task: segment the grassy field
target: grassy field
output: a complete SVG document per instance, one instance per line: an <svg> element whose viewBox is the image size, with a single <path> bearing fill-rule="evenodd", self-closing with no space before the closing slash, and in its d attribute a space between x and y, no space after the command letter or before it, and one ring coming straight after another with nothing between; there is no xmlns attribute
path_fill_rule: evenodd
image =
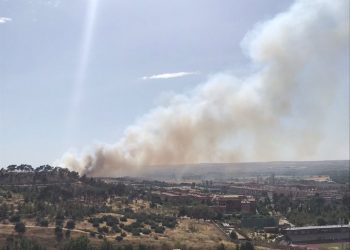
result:
<svg viewBox="0 0 350 250"><path fill-rule="evenodd" d="M109 233L105 238L115 245L124 245L128 244L137 245L142 244L155 246L158 249L166 249L181 248L185 245L194 249L216 249L219 244L222 243L233 248L234 244L226 239L226 235L216 228L212 223L201 220L187 219L178 219L178 225L173 229L167 228L163 234L152 232L148 235L133 236L130 232L121 242L117 242L114 238L121 233ZM35 240L49 249L57 249L69 240L64 238L59 242L57 241L54 230L55 226L54 221L50 220L48 227L38 227L35 219L22 218L22 220L26 225L26 233L22 236ZM126 205L119 201L113 203L116 212L122 208L130 207L135 211L139 211L157 213L167 215L175 214L176 210L163 206L156 208L151 208L149 203L142 200L138 200ZM81 221L76 221L75 229L71 233L71 239L82 235L86 235L94 245L98 246L103 241L95 237L90 237L87 233L79 231L98 231L86 219ZM10 236L18 236L12 224L0 224L0 246L6 245L6 239ZM6 200L6 204L16 206L23 201L23 197L14 194L11 198ZM94 217L101 217L104 215L113 215L119 218L123 215L115 213L98 213ZM136 220L128 218L123 224L128 225ZM105 226L105 222L100 224L101 227ZM67 224L65 219L63 225Z"/></svg>
<svg viewBox="0 0 350 250"><path fill-rule="evenodd" d="M117 242L114 235L107 236L107 239L115 245L124 245L128 244L137 245L142 244L155 246L158 249L165 249L181 248L185 245L194 249L214 249L221 243L233 249L234 247L233 243L226 240L226 236L221 232L212 224L209 222L201 221L190 219L179 220L178 226L173 230L167 229L164 234L157 234L153 232L149 235L133 236L130 234L121 242ZM35 240L48 247L48 249L55 249L65 243L67 239L63 239L60 243L55 239L54 228L27 227L24 236ZM11 235L17 235L14 230L12 225L0 225L0 245L5 245L7 237ZM92 227L84 222L83 223L77 223L76 230L87 229ZM90 241L96 246L100 244L103 240L89 237ZM72 238L87 234L73 230L71 233Z"/></svg>

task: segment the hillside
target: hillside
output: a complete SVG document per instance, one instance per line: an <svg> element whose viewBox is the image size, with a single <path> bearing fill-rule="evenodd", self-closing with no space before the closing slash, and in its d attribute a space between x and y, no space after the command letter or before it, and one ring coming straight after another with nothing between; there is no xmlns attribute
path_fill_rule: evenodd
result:
<svg viewBox="0 0 350 250"><path fill-rule="evenodd" d="M79 181L79 175L77 172L71 171L65 168L55 167L48 165L43 165L39 167L34 169L31 165L24 164L20 165L9 165L6 169L2 168L0 171L0 185L22 185L45 184L72 183Z"/></svg>

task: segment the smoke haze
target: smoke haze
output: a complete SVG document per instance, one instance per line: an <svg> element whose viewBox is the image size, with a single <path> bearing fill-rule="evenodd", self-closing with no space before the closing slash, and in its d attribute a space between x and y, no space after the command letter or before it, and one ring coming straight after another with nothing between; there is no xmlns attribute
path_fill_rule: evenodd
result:
<svg viewBox="0 0 350 250"><path fill-rule="evenodd" d="M188 93L173 95L166 103L152 110L126 129L122 138L113 145L102 144L94 147L91 151L78 155L68 152L62 158L63 165L80 172L93 176L124 175L146 170L148 166L209 162L265 161L276 160L309 160L349 158L349 128L348 107L349 93L348 88L349 78L349 0L339 1L305 1L296 1L289 10L265 22L257 24L242 40L242 49L251 60L251 73L244 76L236 76L231 73L222 73L211 76L207 82L199 85Z"/></svg>

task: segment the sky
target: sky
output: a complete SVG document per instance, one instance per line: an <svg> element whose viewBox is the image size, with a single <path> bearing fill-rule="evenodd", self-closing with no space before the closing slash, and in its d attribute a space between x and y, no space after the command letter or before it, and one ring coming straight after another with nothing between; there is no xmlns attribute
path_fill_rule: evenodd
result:
<svg viewBox="0 0 350 250"><path fill-rule="evenodd" d="M59 0L0 0L0 166L25 163L36 166L47 163L53 163L68 151L81 151L97 143L113 143L123 135L125 129L154 107L167 100L169 95L186 92L205 82L219 72L232 72L237 75L244 74L253 67L249 59L242 49L242 38L258 23L271 19L278 13L288 9L293 1L267 0L263 1L257 0L190 1L186 0L170 1Z"/></svg>

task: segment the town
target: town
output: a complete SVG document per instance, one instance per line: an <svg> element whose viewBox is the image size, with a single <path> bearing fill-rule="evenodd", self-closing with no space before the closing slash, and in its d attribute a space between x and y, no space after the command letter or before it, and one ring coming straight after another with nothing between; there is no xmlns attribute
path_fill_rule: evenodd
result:
<svg viewBox="0 0 350 250"><path fill-rule="evenodd" d="M108 177L90 178L66 169L45 165L35 168L29 165L12 165L0 170L0 245L8 249L15 249L22 244L37 247L27 249L87 249L91 248L112 249L341 249L349 249L350 233L349 214L349 182L337 177L346 171L348 161L344 161L340 169L333 171L333 175L302 175L298 176L278 175L274 173L227 177L223 179L200 179L190 180L185 176L176 180L160 180L140 177Z"/></svg>

